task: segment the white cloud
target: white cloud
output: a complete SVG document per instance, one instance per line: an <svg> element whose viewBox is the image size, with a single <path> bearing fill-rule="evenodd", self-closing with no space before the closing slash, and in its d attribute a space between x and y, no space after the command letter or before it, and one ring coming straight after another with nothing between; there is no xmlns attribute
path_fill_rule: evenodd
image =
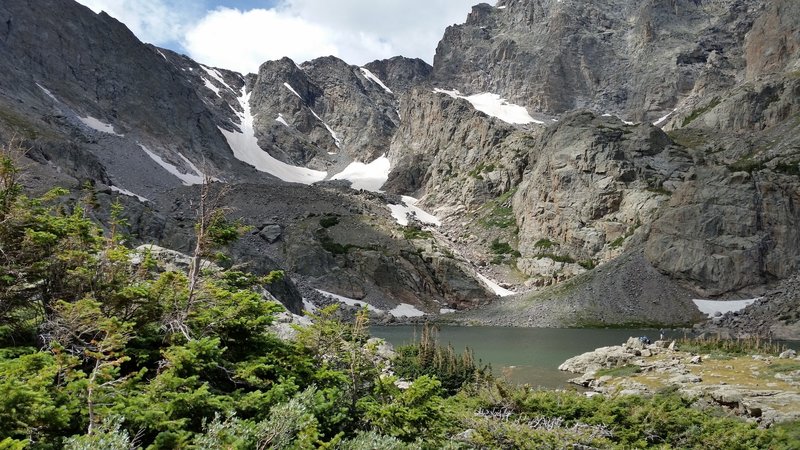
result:
<svg viewBox="0 0 800 450"><path fill-rule="evenodd" d="M480 0L280 0L277 7L245 10L224 7L226 0L191 1L141 0L77 0L96 11L104 10L124 23L142 40L175 49L177 43L192 57L202 63L244 72L255 72L263 61L289 56L298 63L321 56L335 55L352 64L363 64L372 60L399 55L422 58L431 63L436 46L447 25L463 22L472 5ZM203 10L209 1L220 6L210 11Z"/></svg>
<svg viewBox="0 0 800 450"><path fill-rule="evenodd" d="M126 25L140 40L158 45L164 45L170 42L178 42L185 32L203 11L194 11L192 2L174 1L168 4L161 0L76 0L97 13L104 11Z"/></svg>
<svg viewBox="0 0 800 450"><path fill-rule="evenodd" d="M186 33L182 42L191 57L203 63L244 72L256 72L262 62L288 56L298 61L329 54L339 56L339 49L333 44L334 36L330 30L297 17L283 14L274 10L256 9L244 12L234 9L222 8L211 12Z"/></svg>

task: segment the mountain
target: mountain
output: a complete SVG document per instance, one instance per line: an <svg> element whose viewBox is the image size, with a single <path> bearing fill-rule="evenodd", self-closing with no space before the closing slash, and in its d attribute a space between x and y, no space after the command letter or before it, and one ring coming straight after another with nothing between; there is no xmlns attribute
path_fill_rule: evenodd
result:
<svg viewBox="0 0 800 450"><path fill-rule="evenodd" d="M133 242L152 242L184 252L192 250L194 209L204 179L225 187L228 215L238 217L251 229L231 250L234 261L262 274L279 268L289 275L273 292L294 312L300 312L304 301L332 302L321 290L387 311L470 310L451 317L507 325L684 324L702 319L691 298L759 296L800 270L800 76L798 3L790 0L640 0L507 0L474 6L465 23L447 27L431 66L418 59L397 57L356 67L329 56L298 64L287 58L263 63L256 74L241 74L200 64L183 55L139 42L122 23L67 0L6 0L0 8L0 137L4 143L17 135L29 149L28 187L38 192L59 183L77 192L89 181L100 205L95 214L107 221L107 205L116 197L124 201Z"/></svg>

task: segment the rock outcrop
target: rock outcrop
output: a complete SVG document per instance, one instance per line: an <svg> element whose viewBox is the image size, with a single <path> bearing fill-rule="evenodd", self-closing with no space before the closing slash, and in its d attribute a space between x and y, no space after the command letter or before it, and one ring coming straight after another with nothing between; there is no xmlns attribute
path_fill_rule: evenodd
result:
<svg viewBox="0 0 800 450"><path fill-rule="evenodd" d="M800 383L800 371L796 370L797 359L762 355L730 356L716 358L712 355L700 355L681 350L675 342L659 341L646 346L637 338L631 338L621 346L603 347L569 359L560 366L560 370L582 375L569 381L605 395L617 395L653 393L661 389L672 388L702 407L712 406L719 407L750 419L764 426L797 420L800 416L798 387Z"/></svg>
<svg viewBox="0 0 800 450"><path fill-rule="evenodd" d="M400 56L396 56L385 60L378 60L368 63L364 67L373 73L378 79L382 80L389 89L398 96L416 87L425 85L428 81L433 68L429 64L422 60L417 58L412 59Z"/></svg>
<svg viewBox="0 0 800 450"><path fill-rule="evenodd" d="M521 238L518 247L521 256L516 265L530 276L542 276L553 272L549 266L542 266L541 259L571 263L580 262L589 268L619 255L629 239L641 225L650 223L675 188L681 184L692 163L692 159L680 149L673 146L671 140L659 129L650 125L627 125L615 118L599 117L587 112L578 112L566 116L556 125L549 128L531 147L524 179L519 185L513 200L513 209Z"/></svg>

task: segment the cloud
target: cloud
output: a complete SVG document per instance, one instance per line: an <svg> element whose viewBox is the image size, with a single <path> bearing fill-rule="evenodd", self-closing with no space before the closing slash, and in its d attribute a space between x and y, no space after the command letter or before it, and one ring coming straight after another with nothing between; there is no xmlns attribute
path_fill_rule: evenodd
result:
<svg viewBox="0 0 800 450"><path fill-rule="evenodd" d="M302 61L326 54L339 55L339 48L333 43L334 37L330 30L297 17L283 14L275 10L255 9L245 12L234 9L221 8L209 13L186 33L182 42L191 57L203 63L239 71L244 73L255 72L263 61L278 59L288 55L297 61Z"/></svg>
<svg viewBox="0 0 800 450"><path fill-rule="evenodd" d="M288 56L298 63L321 56L334 55L352 64L363 64L373 60L399 55L418 57L431 63L437 43L448 25L463 22L475 0L258 0L265 7L254 9L238 9L230 7L232 0L77 0L97 12L103 10L124 23L142 40L183 52L202 63L244 72L255 72L262 62ZM255 4L238 0L237 5ZM216 8L207 11L209 3Z"/></svg>
<svg viewBox="0 0 800 450"><path fill-rule="evenodd" d="M191 1L175 1L167 3L162 0L76 0L97 13L104 11L126 25L140 40L162 46L171 43L180 41L184 34L203 13L195 8Z"/></svg>
<svg viewBox="0 0 800 450"><path fill-rule="evenodd" d="M400 54L411 57L419 57L431 62L437 44L447 26L464 21L471 8L479 0L343 0L285 0L286 9L306 20L339 30L357 30L360 34L385 43L391 47L391 53L379 57L387 57ZM355 39L346 44L357 45L359 41ZM376 58L360 61L351 61L355 63L362 63ZM358 59L358 52L353 52L353 58Z"/></svg>

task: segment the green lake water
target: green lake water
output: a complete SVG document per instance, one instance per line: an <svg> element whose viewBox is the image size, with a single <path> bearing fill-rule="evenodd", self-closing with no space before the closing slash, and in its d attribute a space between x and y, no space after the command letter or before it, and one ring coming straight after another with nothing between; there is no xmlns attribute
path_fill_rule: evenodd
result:
<svg viewBox="0 0 800 450"><path fill-rule="evenodd" d="M570 357L605 346L620 345L632 336L647 336L654 340L658 339L658 330L626 329L564 329L530 328L440 326L437 341L442 345L451 344L457 352L463 351L465 347L471 348L476 358L491 365L495 374L504 378L510 382L521 384L525 383L546 388L566 388L566 380L578 375L559 371L558 366ZM421 326L370 326L371 335L384 339L395 346L413 343L421 330ZM680 331L667 331L666 338L678 338L684 335Z"/></svg>

